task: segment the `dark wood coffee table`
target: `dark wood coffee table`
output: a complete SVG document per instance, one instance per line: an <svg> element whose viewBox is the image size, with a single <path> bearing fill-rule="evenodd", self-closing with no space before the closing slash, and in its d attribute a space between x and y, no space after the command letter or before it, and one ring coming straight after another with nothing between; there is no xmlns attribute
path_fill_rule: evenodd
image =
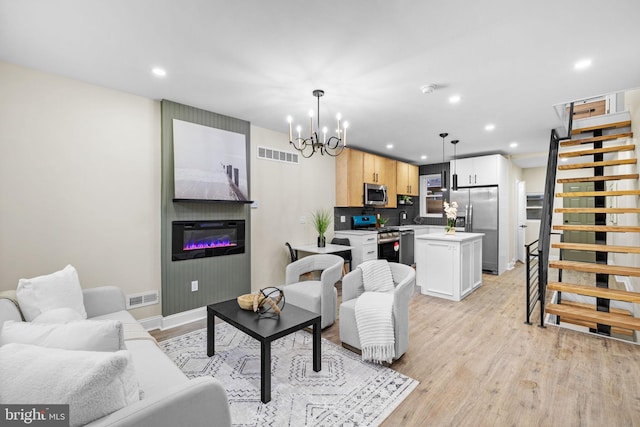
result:
<svg viewBox="0 0 640 427"><path fill-rule="evenodd" d="M215 352L215 331L214 316L219 318L259 341L261 345L261 402L266 403L271 400L271 342L309 326L313 326L313 370L318 373L321 369L321 316L293 305L287 304L278 318L259 318L257 314L251 311L241 309L235 299L207 306L207 354L210 358Z"/></svg>

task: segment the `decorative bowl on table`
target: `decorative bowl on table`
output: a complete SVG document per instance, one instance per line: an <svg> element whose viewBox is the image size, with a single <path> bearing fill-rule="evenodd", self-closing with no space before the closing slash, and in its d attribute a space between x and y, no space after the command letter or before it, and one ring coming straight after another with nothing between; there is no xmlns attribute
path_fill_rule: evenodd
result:
<svg viewBox="0 0 640 427"><path fill-rule="evenodd" d="M241 309L254 311L254 302L255 296L259 293L257 292L241 295L237 297L237 301ZM262 303L264 299L264 295L259 295L258 305Z"/></svg>

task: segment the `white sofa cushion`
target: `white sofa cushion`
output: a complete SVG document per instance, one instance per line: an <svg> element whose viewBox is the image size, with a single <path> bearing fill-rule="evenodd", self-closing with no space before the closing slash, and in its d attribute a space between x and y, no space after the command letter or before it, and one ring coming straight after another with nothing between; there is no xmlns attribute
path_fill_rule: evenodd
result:
<svg viewBox="0 0 640 427"><path fill-rule="evenodd" d="M20 279L18 285L16 293L19 304L26 321L31 321L43 313L50 310L61 308L69 308L78 312L84 320L88 317L84 307L82 291L76 270L73 266L67 265L64 269L50 274L28 279Z"/></svg>
<svg viewBox="0 0 640 427"><path fill-rule="evenodd" d="M63 307L46 311L42 313L38 316L32 320L32 323L66 323L72 321L84 320L83 319L82 315L75 310L67 307Z"/></svg>
<svg viewBox="0 0 640 427"><path fill-rule="evenodd" d="M138 386L129 351L101 352L73 351L12 343L0 347L0 401L4 404L21 404L35 402L51 404L70 404L70 426L83 425L118 410L139 400Z"/></svg>
<svg viewBox="0 0 640 427"><path fill-rule="evenodd" d="M45 347L72 350L97 351L116 351L126 349L124 342L122 322L113 320L82 320L62 324L54 323L38 323L5 321L0 332L0 346L11 343L30 344Z"/></svg>

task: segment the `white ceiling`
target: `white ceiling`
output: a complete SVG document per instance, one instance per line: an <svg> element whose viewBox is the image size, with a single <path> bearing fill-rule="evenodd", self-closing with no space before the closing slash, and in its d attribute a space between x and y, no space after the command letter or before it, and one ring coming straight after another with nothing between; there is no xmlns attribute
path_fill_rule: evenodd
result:
<svg viewBox="0 0 640 427"><path fill-rule="evenodd" d="M419 164L442 162L442 140L437 134L447 131L446 159L453 157L452 139L458 139L457 156L498 152L520 156L528 167L546 164L546 156L532 155L546 150L551 129L561 125L551 105L640 86L640 0L553 0L401 1L201 0L0 0L0 60L10 62L155 99L167 99L250 121L254 125L286 133L288 114L307 127L307 112L316 107L312 89L324 89L326 94L321 101L321 122L334 130L338 110L349 123L349 144ZM590 69L574 71L573 64L584 57L593 59ZM150 70L157 65L168 70L165 78L152 77ZM419 87L433 82L439 86L433 93L424 95ZM455 93L463 98L454 106L447 99ZM487 133L483 126L494 122L495 130ZM518 142L518 148L509 148L510 142Z"/></svg>

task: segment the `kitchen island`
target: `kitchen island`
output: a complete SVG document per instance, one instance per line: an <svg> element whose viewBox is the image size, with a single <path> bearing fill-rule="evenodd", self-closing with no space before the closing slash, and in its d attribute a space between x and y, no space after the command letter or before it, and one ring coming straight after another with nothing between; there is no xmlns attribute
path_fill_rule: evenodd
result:
<svg viewBox="0 0 640 427"><path fill-rule="evenodd" d="M476 233L456 232L455 234L437 233L420 235L415 237L416 284L420 286L422 294L458 301L462 300L482 284L482 233Z"/></svg>

